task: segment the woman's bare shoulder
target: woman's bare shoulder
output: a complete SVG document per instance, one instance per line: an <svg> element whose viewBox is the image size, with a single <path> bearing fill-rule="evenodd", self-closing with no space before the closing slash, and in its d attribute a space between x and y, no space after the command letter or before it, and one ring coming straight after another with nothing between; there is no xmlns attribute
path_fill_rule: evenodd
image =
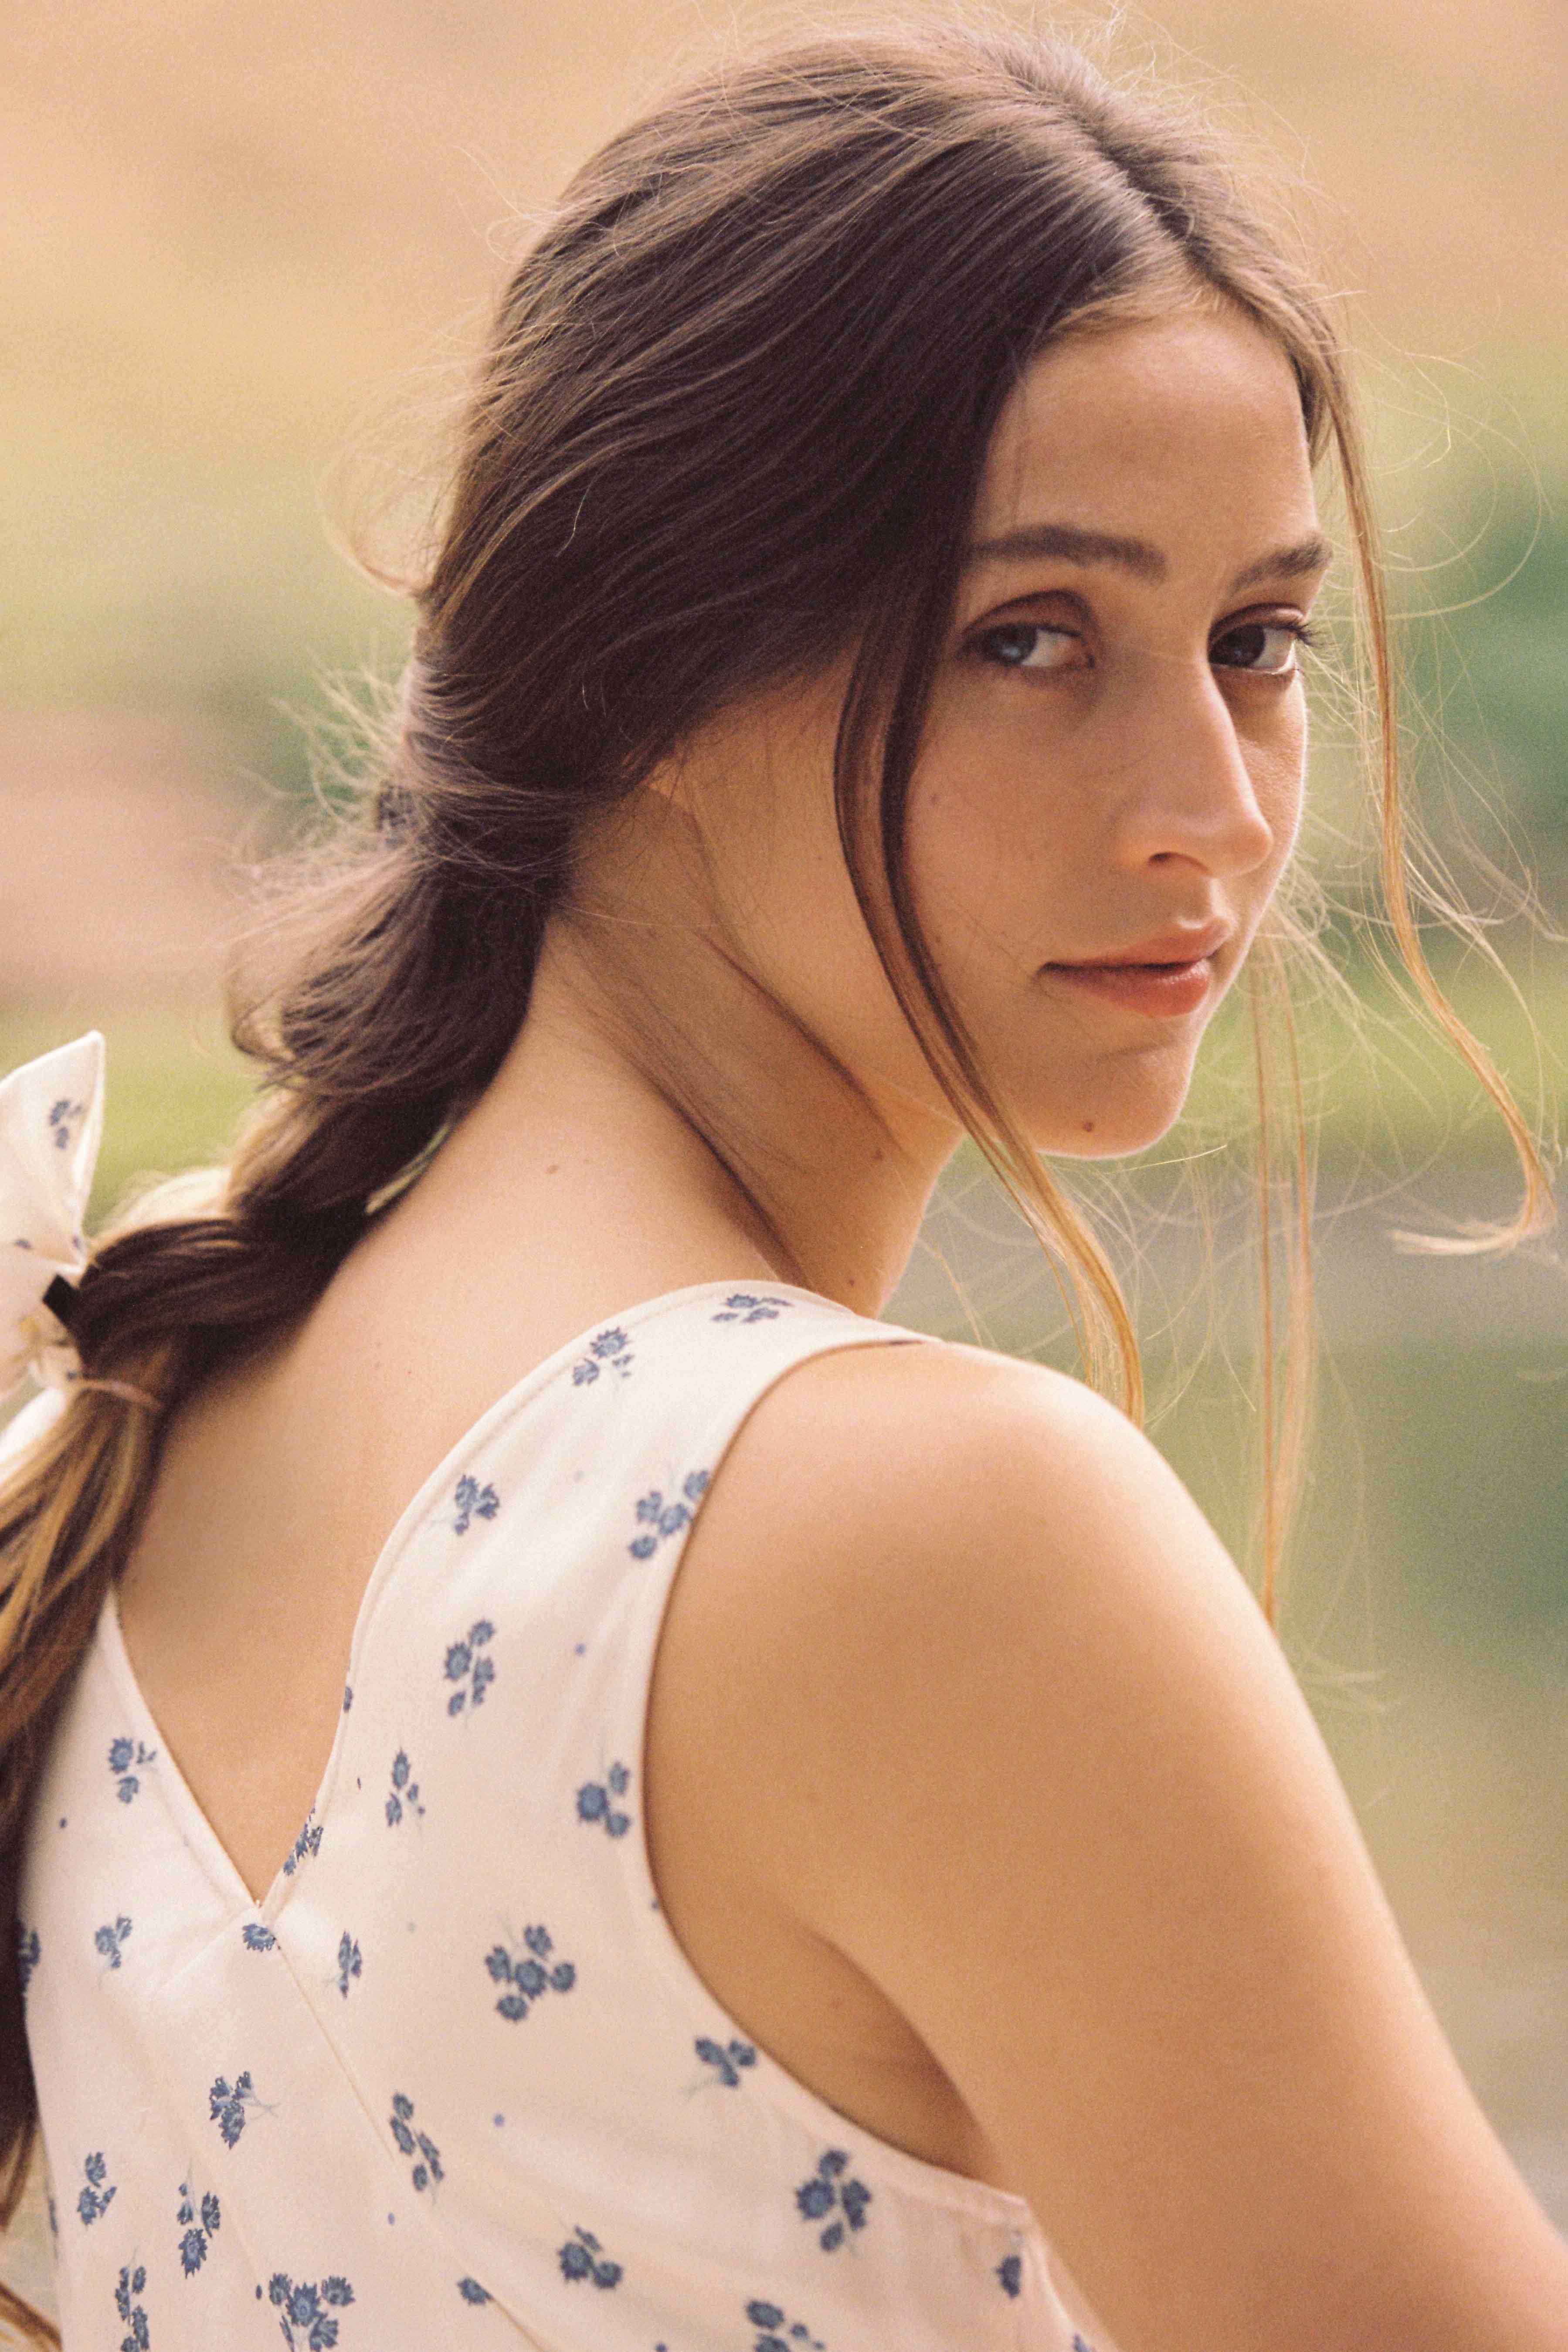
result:
<svg viewBox="0 0 1568 2352"><path fill-rule="evenodd" d="M969 1583L964 1557L976 1548L999 1568L998 1535L1027 1579L1048 1570L1059 1548L1063 1571L1080 1561L1104 1515L1167 1517L1206 1538L1210 1562L1225 1558L1189 1496L1152 1444L1117 1409L1077 1378L966 1344L929 1342L846 1349L811 1358L773 1386L753 1409L727 1455L704 1513L710 1546L721 1535L726 1556L784 1565L798 1542L809 1545L823 1586L839 1572L864 1579L877 1561L921 1565L928 1578ZM910 1597L900 1569L900 1608L907 1612ZM793 1575L780 1591L805 1598ZM1225 1560L1226 1581L1240 1589L1236 1570Z"/></svg>
<svg viewBox="0 0 1568 2352"><path fill-rule="evenodd" d="M1505 2159L1443 2042L1382 1896L1344 1794L1277 1643L1237 1567L1156 1450L1113 1408L1066 1377L962 1347L848 1350L804 1364L762 1400L714 1479L672 1602L676 1661L704 1741L704 1783L759 1895L841 1951L894 2004L942 2068L1120 2342L1224 2344L1258 2352L1398 2343L1415 2352L1568 2352L1568 2257Z"/></svg>

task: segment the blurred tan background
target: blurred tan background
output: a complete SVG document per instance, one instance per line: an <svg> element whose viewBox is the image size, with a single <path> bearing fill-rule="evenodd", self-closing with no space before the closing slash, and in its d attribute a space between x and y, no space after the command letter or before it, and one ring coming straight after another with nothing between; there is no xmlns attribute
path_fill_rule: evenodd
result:
<svg viewBox="0 0 1568 2352"><path fill-rule="evenodd" d="M67 11L9 11L0 106L4 366L0 436L0 1069L95 1024L110 1038L110 1118L98 1207L140 1170L177 1168L222 1150L247 1083L223 1035L217 971L245 904L239 871L309 809L304 730L333 671L396 672L406 618L336 552L328 529L387 506L417 474L522 223L592 147L725 29L846 19L853 11L660 0L376 0L78 4ZM1568 1282L1545 1255L1492 1269L1401 1255L1390 1228L1507 1210L1510 1164L1468 1081L1401 1021L1356 943L1366 852L1342 712L1320 711L1313 851L1341 908L1330 942L1372 1010L1364 1044L1322 1011L1310 1021L1324 1141L1323 1301L1331 1376L1287 1635L1434 2000L1484 2104L1561 2227L1568 2208ZM1542 1111L1568 1043L1568 776L1561 678L1568 594L1564 26L1555 0L1320 0L1310 11L1210 0L1157 0L1144 12L1037 9L1037 21L1107 42L1114 62L1175 70L1299 198L1358 350L1415 693L1412 763L1433 834L1467 878L1533 1010L1546 1059L1505 990L1477 959L1433 949L1464 1011ZM1201 1358L1202 1223L1170 1165L1209 1141L1229 1099L1222 1036L1185 1129L1124 1181L1090 1181L1138 1295L1163 1444L1235 1546L1253 1386L1239 1325ZM1031 1254L962 1161L891 1314L963 1328L952 1273L995 1345L1051 1346L1058 1313ZM1507 919L1487 857L1537 883L1546 929ZM1222 1169L1212 1210L1222 1300L1238 1284L1234 1202ZM45 2254L35 2238L3 2258L36 2279Z"/></svg>

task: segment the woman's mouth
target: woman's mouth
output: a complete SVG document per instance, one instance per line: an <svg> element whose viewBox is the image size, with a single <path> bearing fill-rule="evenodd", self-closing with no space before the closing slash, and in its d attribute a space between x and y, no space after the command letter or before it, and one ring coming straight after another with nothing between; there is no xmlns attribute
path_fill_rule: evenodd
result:
<svg viewBox="0 0 1568 2352"><path fill-rule="evenodd" d="M1182 961L1047 964L1044 971L1074 987L1124 1008L1153 1017L1173 1017L1197 1011L1209 994L1215 978L1212 959L1206 955Z"/></svg>

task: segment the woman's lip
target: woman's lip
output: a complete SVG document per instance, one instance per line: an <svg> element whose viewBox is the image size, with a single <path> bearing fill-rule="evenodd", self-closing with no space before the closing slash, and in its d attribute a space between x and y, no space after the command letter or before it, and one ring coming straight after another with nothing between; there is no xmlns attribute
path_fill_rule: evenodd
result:
<svg viewBox="0 0 1568 2352"><path fill-rule="evenodd" d="M1215 977L1212 959L1206 956L1182 962L1091 964L1052 963L1045 967L1046 971L1101 998L1129 1009L1154 1016L1173 1017L1197 1010L1209 993Z"/></svg>

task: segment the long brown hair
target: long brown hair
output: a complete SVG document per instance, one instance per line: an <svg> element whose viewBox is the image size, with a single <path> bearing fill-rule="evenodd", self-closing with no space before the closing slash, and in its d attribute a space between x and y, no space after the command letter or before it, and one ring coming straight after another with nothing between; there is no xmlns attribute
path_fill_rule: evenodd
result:
<svg viewBox="0 0 1568 2352"><path fill-rule="evenodd" d="M1109 1263L992 1086L920 933L903 859L904 814L962 552L993 428L1021 369L1054 338L1223 299L1262 324L1291 362L1313 459L1336 450L1367 637L1391 915L1422 992L1500 1103L1507 1099L1426 976L1404 883L1387 630L1344 363L1325 306L1243 195L1230 163L1183 110L1117 89L1071 48L1019 34L945 27L826 36L726 61L613 140L577 173L509 280L468 407L440 526L415 593L418 624L396 724L331 850L296 893L281 977L237 1008L235 1033L268 1083L227 1170L155 1195L99 1236L80 1287L77 1334L87 1374L151 1391L168 1415L225 1359L311 1306L374 1211L491 1080L527 1013L533 967L580 830L726 704L855 654L835 759L843 853L889 976L950 1102L1051 1253L1076 1304L1088 1369L1139 1410L1136 1340ZM107 1590L127 1557L158 1464L160 1417L90 1387L21 1458L0 1495L0 1905L10 1923L34 1775ZM36 2120L12 1925L0 1949L0 2220L10 2217ZM1287 1377L1279 1456L1300 1437L1305 1386ZM1542 1177L1510 1105L1531 1191L1523 1219L1541 1214ZM1268 1576L1282 1536L1278 1510L1265 1531Z"/></svg>

